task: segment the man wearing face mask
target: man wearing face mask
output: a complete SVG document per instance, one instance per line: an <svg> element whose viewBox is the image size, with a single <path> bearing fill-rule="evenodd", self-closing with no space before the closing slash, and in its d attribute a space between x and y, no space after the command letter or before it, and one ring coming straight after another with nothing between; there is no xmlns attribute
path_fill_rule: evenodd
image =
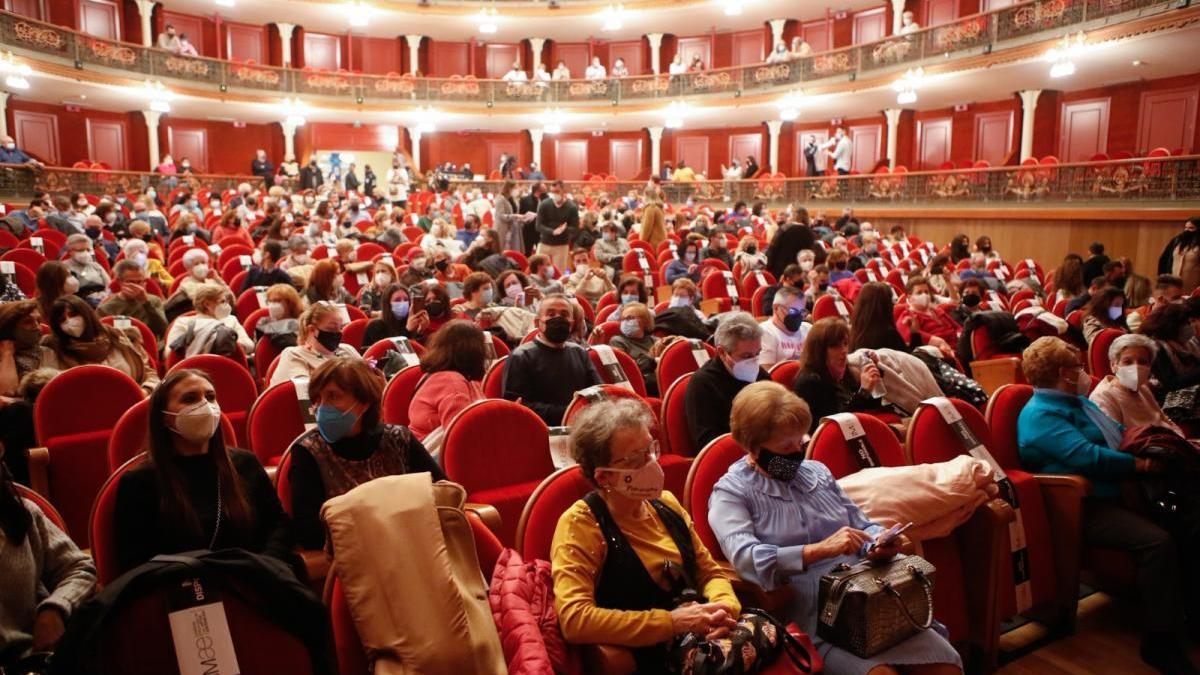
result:
<svg viewBox="0 0 1200 675"><path fill-rule="evenodd" d="M101 316L124 316L136 319L147 325L159 341L163 339L168 325L164 310L162 298L146 292L147 277L145 269L134 260L124 259L115 266L114 273L118 281L118 290L101 303L96 312Z"/></svg>
<svg viewBox="0 0 1200 675"><path fill-rule="evenodd" d="M7 164L22 164L29 165L36 168L42 168L44 165L18 148L14 139L9 135L5 134L0 137L0 163Z"/></svg>
<svg viewBox="0 0 1200 675"><path fill-rule="evenodd" d="M716 235L709 238L708 242L708 246L704 248L702 259L716 259L721 261L728 267L732 269L734 262L728 248L725 236Z"/></svg>
<svg viewBox="0 0 1200 675"><path fill-rule="evenodd" d="M279 283L295 285L290 275L277 266L283 255L282 244L276 240L268 240L263 243L260 253L260 263L251 266L241 287L238 291L240 293L251 287L267 287Z"/></svg>
<svg viewBox="0 0 1200 675"><path fill-rule="evenodd" d="M1081 528L1084 543L1128 551L1136 567L1136 587L1140 605L1140 626L1143 632L1140 654L1143 661L1164 673L1196 673L1179 638L1185 623L1184 602L1188 585L1182 581L1180 551L1170 532L1122 504L1120 482L1138 473L1161 471L1158 462L1120 451L1125 428L1086 397L1091 381L1083 367L1079 350L1056 337L1038 337L1022 354L1022 371L1035 392L1018 416L1017 439L1022 466L1033 473L1078 474L1092 481L1092 494L1086 498Z"/></svg>
<svg viewBox="0 0 1200 675"><path fill-rule="evenodd" d="M768 374L758 365L762 347L763 329L748 312L737 312L729 315L721 321L714 335L717 354L694 373L687 385L685 396L685 407L692 444L697 451L719 436L729 431L729 418L733 400L745 386L756 381L769 379Z"/></svg>
<svg viewBox="0 0 1200 675"><path fill-rule="evenodd" d="M67 235L78 234L84 234L83 224L86 216L82 211L76 210L77 202L81 201L86 207L86 199L83 199L81 194L75 194L75 202L65 196L59 194L52 199L54 211L46 214L46 224Z"/></svg>
<svg viewBox="0 0 1200 675"><path fill-rule="evenodd" d="M550 295L543 299L538 310L536 321L538 335L534 340L518 347L506 361L503 380L504 399L517 401L534 411L550 426L561 425L567 407L576 391L604 383L588 357L586 349L569 341L574 322L573 311L569 300L563 295Z"/></svg>
<svg viewBox="0 0 1200 675"><path fill-rule="evenodd" d="M781 287L774 297L771 317L760 324L762 328L762 350L758 361L762 368L769 369L778 363L799 358L802 351L803 343L812 325L805 321L807 315L806 304L799 290L791 287Z"/></svg>
<svg viewBox="0 0 1200 675"><path fill-rule="evenodd" d="M569 267L569 251L579 232L579 209L573 201L567 200L565 188L562 181L555 181L552 185L550 197L539 204L537 209L536 226L539 236L537 252L549 256L557 268L564 269Z"/></svg>
<svg viewBox="0 0 1200 675"><path fill-rule="evenodd" d="M70 273L79 280L80 288L80 295L85 296L96 294L102 297L106 294L110 278L108 274L96 260L92 241L85 233L68 236L63 261ZM93 306L98 303L101 298L97 298Z"/></svg>

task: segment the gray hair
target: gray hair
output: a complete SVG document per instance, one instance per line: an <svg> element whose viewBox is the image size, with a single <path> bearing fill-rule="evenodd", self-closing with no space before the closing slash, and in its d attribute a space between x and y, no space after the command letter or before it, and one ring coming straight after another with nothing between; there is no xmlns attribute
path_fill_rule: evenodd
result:
<svg viewBox="0 0 1200 675"><path fill-rule="evenodd" d="M289 252L309 247L309 243L308 239L300 235L294 235L288 239L288 246Z"/></svg>
<svg viewBox="0 0 1200 675"><path fill-rule="evenodd" d="M66 247L69 247L75 244L86 244L90 249L92 246L92 240L87 234L72 234L67 237L66 243Z"/></svg>
<svg viewBox="0 0 1200 675"><path fill-rule="evenodd" d="M801 296L799 289L786 286L780 286L776 292L775 296L772 302L772 306L783 305L787 305Z"/></svg>
<svg viewBox="0 0 1200 675"><path fill-rule="evenodd" d="M207 250L194 248L187 251L182 257L182 261L185 268L189 269L197 264L209 262L209 254Z"/></svg>
<svg viewBox="0 0 1200 675"><path fill-rule="evenodd" d="M117 263L113 268L114 275L119 279L122 274L129 271L137 271L142 269L135 261L128 259L123 259Z"/></svg>
<svg viewBox="0 0 1200 675"><path fill-rule="evenodd" d="M1110 363L1118 361L1123 351L1129 348L1143 348L1147 350L1152 361L1157 354L1158 346L1154 340L1142 334L1125 334L1115 339L1111 344L1108 351L1108 356Z"/></svg>
<svg viewBox="0 0 1200 675"><path fill-rule="evenodd" d="M736 312L730 314L721 321L714 335L714 343L728 352L735 352L738 342L762 339L762 329L758 322L747 312Z"/></svg>
<svg viewBox="0 0 1200 675"><path fill-rule="evenodd" d="M586 479L595 485L594 469L608 466L611 461L611 441L616 432L625 429L652 428L654 420L649 408L643 401L627 398L604 400L587 405L572 422L569 440L572 455L581 468Z"/></svg>

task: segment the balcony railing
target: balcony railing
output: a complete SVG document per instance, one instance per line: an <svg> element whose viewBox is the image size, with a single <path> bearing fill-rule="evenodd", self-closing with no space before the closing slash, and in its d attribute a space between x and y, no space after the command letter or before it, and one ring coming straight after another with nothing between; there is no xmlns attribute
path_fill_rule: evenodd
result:
<svg viewBox="0 0 1200 675"><path fill-rule="evenodd" d="M1174 0L1032 0L986 13L974 15L905 35L820 53L780 63L727 68L675 75L649 75L592 81L580 80L523 83L468 77L428 78L393 73L386 76L285 68L200 57L184 57L154 48L103 39L8 12L0 12L0 43L10 48L51 55L73 62L78 69L99 66L135 73L149 79L167 79L211 87L222 92L233 88L292 95L356 98L363 101L458 102L497 104L612 103L719 94L735 96L835 78L859 78L883 69L917 64L935 57L941 59L954 54L991 52L1012 41L1049 37L1082 28L1111 17L1133 13L1152 14L1187 5Z"/></svg>
<svg viewBox="0 0 1200 675"><path fill-rule="evenodd" d="M852 203L868 205L943 205L1095 204L1110 208L1117 205L1138 206L1169 202L1179 206L1200 206L1200 154L1078 163L910 172L884 172L868 175L831 176L724 181L667 182L662 185L669 201L678 205L734 201L788 203L818 207L823 203ZM52 168L36 171L21 165L0 165L0 194L27 198L36 188L54 193L81 191L92 194L112 194L139 191L149 186L162 186L169 177L154 173ZM576 199L618 198L645 186L645 181L623 181L594 178L588 181L567 181L566 186ZM261 187L261 180L253 176L201 175L177 178L195 188L227 189L245 181ZM451 185L494 193L499 191L502 181L451 181Z"/></svg>

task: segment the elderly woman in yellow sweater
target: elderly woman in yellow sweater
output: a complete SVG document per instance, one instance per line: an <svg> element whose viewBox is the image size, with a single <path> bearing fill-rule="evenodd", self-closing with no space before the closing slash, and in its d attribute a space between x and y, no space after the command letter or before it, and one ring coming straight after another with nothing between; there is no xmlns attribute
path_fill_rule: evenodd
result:
<svg viewBox="0 0 1200 675"><path fill-rule="evenodd" d="M631 648L640 673L661 673L666 668L666 648L675 636L690 633L712 639L724 636L734 626L741 608L730 584L695 532L689 517L673 495L663 491L663 472L657 461L658 447L651 433L652 415L643 403L629 399L595 402L585 409L572 425L571 450L585 477L597 488L573 505L560 517L553 540L552 569L556 607L564 637L571 643L618 645Z"/></svg>

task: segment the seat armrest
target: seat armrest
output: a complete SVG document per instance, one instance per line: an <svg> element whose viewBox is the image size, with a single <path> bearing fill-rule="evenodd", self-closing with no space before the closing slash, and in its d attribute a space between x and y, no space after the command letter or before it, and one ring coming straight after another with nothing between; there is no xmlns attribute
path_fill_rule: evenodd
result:
<svg viewBox="0 0 1200 675"><path fill-rule="evenodd" d="M1090 480L1078 475L1044 474L1035 474L1034 477L1042 487L1043 493L1047 493L1047 488L1058 490L1073 490L1079 492L1081 497L1091 496L1092 492L1092 484Z"/></svg>
<svg viewBox="0 0 1200 675"><path fill-rule="evenodd" d="M332 565L332 558L323 549L299 549L297 552L303 562L308 584L316 592L320 593L324 587Z"/></svg>
<svg viewBox="0 0 1200 675"><path fill-rule="evenodd" d="M958 548L963 570L969 629L969 642L978 649L983 660L982 672L993 672L998 661L1002 606L1000 595L1002 565L1012 565L1009 547L1008 526L1016 517L1012 507L1000 499L991 499L980 506L957 533Z"/></svg>
<svg viewBox="0 0 1200 675"><path fill-rule="evenodd" d="M49 454L47 447L34 447L27 450L27 461L30 483L29 487L46 498L50 498L48 475Z"/></svg>
<svg viewBox="0 0 1200 675"><path fill-rule="evenodd" d="M1021 381L1020 359L1016 357L1002 357L989 359L971 361L970 366L973 377L990 396L996 389L1006 384L1016 383Z"/></svg>
<svg viewBox="0 0 1200 675"><path fill-rule="evenodd" d="M502 526L502 519L500 513L493 505L478 503L465 503L464 510L474 513L493 533L498 533Z"/></svg>
<svg viewBox="0 0 1200 675"><path fill-rule="evenodd" d="M636 671L636 662L630 649L611 645L583 645L581 648L585 671L589 675L633 675Z"/></svg>
<svg viewBox="0 0 1200 675"><path fill-rule="evenodd" d="M1091 482L1078 475L1054 475L1040 474L1035 476L1041 489L1051 533L1051 546L1056 579L1054 604L1056 614L1051 620L1062 624L1067 632L1074 632L1083 545L1082 536L1082 521L1085 499L1091 492Z"/></svg>

